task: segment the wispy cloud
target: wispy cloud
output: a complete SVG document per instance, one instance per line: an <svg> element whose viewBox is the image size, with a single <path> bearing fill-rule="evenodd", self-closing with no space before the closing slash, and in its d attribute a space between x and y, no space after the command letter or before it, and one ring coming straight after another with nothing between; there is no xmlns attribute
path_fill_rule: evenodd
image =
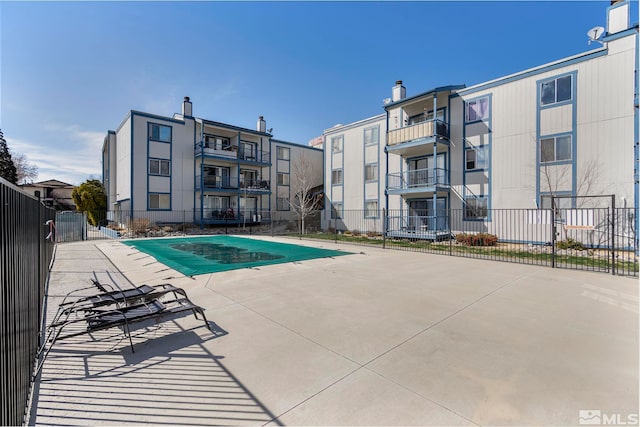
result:
<svg viewBox="0 0 640 427"><path fill-rule="evenodd" d="M12 138L7 136L7 143L13 151L24 154L28 161L38 166L38 180L56 179L73 184L79 184L91 176L98 178L101 174L101 149L105 133L88 130L76 125L47 124L43 127L48 137L39 141Z"/></svg>

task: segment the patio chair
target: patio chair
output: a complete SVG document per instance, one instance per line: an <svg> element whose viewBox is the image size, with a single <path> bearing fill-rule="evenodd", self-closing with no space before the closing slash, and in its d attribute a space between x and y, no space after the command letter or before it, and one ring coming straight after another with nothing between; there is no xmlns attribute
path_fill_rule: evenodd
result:
<svg viewBox="0 0 640 427"><path fill-rule="evenodd" d="M181 298L164 302L157 299L134 305L113 309L105 309L95 308L84 316L80 316L55 323L49 326L44 342L37 355L41 357L35 373L34 378L38 375L47 356L57 341L116 327L121 327L125 336L129 339L131 350L135 354L130 331L130 325L149 320L153 320L157 323L162 322L164 318L191 311L198 320L200 314L208 330L212 330L204 313L204 309L194 304L187 298ZM64 330L71 325L71 330Z"/></svg>
<svg viewBox="0 0 640 427"><path fill-rule="evenodd" d="M177 299L179 294L187 298L186 292L182 289L169 284L163 284L152 286L145 284L134 288L123 290L111 285L101 283L96 280L92 279L92 285L98 288L101 292L97 294L79 297L73 300L67 301L68 298L77 292L83 290L90 289L93 287L86 287L71 292L66 295L50 325L58 324L63 316L68 319L71 314L78 311L91 311L97 308L109 305L114 305L119 308L140 303L146 301L157 299L169 293L173 293L173 297Z"/></svg>

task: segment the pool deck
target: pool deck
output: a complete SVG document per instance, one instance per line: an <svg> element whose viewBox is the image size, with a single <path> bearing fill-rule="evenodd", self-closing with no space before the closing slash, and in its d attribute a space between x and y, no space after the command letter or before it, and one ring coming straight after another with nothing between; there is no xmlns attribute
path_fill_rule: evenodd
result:
<svg viewBox="0 0 640 427"><path fill-rule="evenodd" d="M349 251L352 255L186 277L130 247L115 241L58 244L50 280L47 313L54 313L64 293L88 285L91 277L125 286L168 283L184 288L195 303L205 307L213 332L191 315L134 332L135 354L116 329L99 334L58 342L48 356L34 394L30 424L45 425L579 425L579 410L598 410L623 417L638 412L639 312L638 280L603 274L338 244L275 238L283 242Z"/></svg>

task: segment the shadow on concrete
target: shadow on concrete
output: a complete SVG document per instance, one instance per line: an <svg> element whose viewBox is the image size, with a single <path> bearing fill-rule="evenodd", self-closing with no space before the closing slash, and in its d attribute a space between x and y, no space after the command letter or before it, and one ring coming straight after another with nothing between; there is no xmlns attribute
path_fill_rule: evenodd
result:
<svg viewBox="0 0 640 427"><path fill-rule="evenodd" d="M139 424L174 425L254 425L272 423L281 425L276 418L222 363L224 357L211 353L205 346L205 342L227 335L226 331L211 321L212 332L200 326L190 329L184 329L174 321L131 332L136 353L132 353L124 334L117 329L102 331L89 337L85 335L56 343L45 363L40 378L36 386L28 425L134 425Z"/></svg>

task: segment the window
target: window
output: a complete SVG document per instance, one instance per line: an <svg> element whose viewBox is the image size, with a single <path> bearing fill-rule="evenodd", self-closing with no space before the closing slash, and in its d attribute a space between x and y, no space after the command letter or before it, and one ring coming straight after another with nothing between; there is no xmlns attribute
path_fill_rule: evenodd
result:
<svg viewBox="0 0 640 427"><path fill-rule="evenodd" d="M166 210L170 209L170 194L165 194L158 193L154 194L149 194L148 205L150 210Z"/></svg>
<svg viewBox="0 0 640 427"><path fill-rule="evenodd" d="M334 202L333 204L332 202L331 218L334 219L338 219L342 217L343 213L343 204L340 202Z"/></svg>
<svg viewBox="0 0 640 427"><path fill-rule="evenodd" d="M277 197L276 200L276 209L279 211L289 211L290 209L289 199L284 197Z"/></svg>
<svg viewBox="0 0 640 427"><path fill-rule="evenodd" d="M540 90L540 99L541 105L549 105L573 99L572 98L572 75L561 77L541 83Z"/></svg>
<svg viewBox="0 0 640 427"><path fill-rule="evenodd" d="M366 201L365 202L365 217L368 218L376 218L379 216L378 209L378 201L376 200L368 200Z"/></svg>
<svg viewBox="0 0 640 427"><path fill-rule="evenodd" d="M488 199L485 197L471 197L465 199L465 219L483 219L487 217L488 205Z"/></svg>
<svg viewBox="0 0 640 427"><path fill-rule="evenodd" d="M164 142L171 142L172 138L172 128L169 126L167 126L156 124L149 123L149 139L152 140Z"/></svg>
<svg viewBox="0 0 640 427"><path fill-rule="evenodd" d="M149 174L151 175L170 176L170 160L149 159Z"/></svg>
<svg viewBox="0 0 640 427"><path fill-rule="evenodd" d="M379 127L375 127L369 128L364 130L364 141L366 145L369 145L378 144L379 140Z"/></svg>
<svg viewBox="0 0 640 427"><path fill-rule="evenodd" d="M488 118L489 114L489 97L483 97L478 99L466 102L466 122L471 122L475 121L484 120Z"/></svg>
<svg viewBox="0 0 640 427"><path fill-rule="evenodd" d="M286 147L277 147L277 159L280 160L287 160L287 162L290 158L290 149Z"/></svg>
<svg viewBox="0 0 640 427"><path fill-rule="evenodd" d="M339 185L343 183L343 173L342 169L337 169L332 171L332 185Z"/></svg>
<svg viewBox="0 0 640 427"><path fill-rule="evenodd" d="M337 137L333 137L331 140L331 145L332 153L336 153L344 151L343 150L343 139L342 135Z"/></svg>
<svg viewBox="0 0 640 427"><path fill-rule="evenodd" d="M228 138L210 135L205 135L205 148L208 148L218 150L227 150L227 151L232 149L230 139Z"/></svg>
<svg viewBox="0 0 640 427"><path fill-rule="evenodd" d="M288 186L290 181L290 177L289 174L285 173L277 173L277 184L280 185Z"/></svg>
<svg viewBox="0 0 640 427"><path fill-rule="evenodd" d="M565 136L562 136L540 139L540 162L545 163L562 161L571 160L572 156L571 139L570 134Z"/></svg>
<svg viewBox="0 0 640 427"><path fill-rule="evenodd" d="M465 152L466 156L466 160L465 165L466 170L482 169L486 169L488 166L487 156L488 152L488 146L481 146L476 148L468 149Z"/></svg>
<svg viewBox="0 0 640 427"><path fill-rule="evenodd" d="M378 179L378 164L376 163L372 163L374 164L369 164L365 165L365 181L377 181Z"/></svg>

